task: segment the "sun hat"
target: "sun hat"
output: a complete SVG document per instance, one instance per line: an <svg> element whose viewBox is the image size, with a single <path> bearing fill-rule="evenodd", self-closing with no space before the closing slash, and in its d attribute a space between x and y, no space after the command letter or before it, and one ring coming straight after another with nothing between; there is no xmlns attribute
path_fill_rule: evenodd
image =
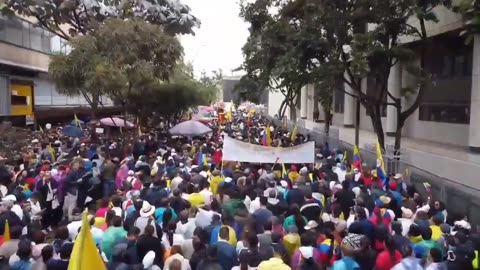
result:
<svg viewBox="0 0 480 270"><path fill-rule="evenodd" d="M361 249L361 240L363 237L364 236L360 234L350 233L345 237L343 239L341 245L352 250L356 251Z"/></svg>
<svg viewBox="0 0 480 270"><path fill-rule="evenodd" d="M147 201L143 201L143 204L140 212L140 216L143 217L149 217L155 212L155 208Z"/></svg>

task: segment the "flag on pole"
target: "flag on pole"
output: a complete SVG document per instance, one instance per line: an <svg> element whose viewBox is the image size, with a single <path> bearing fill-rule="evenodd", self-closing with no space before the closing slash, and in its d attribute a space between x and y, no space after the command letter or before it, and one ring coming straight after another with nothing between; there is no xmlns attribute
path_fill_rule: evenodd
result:
<svg viewBox="0 0 480 270"><path fill-rule="evenodd" d="M68 270L91 270L93 269L106 270L105 264L96 246L91 233L89 224L87 216L87 211L85 210L82 216L82 222L81 229L75 241L68 268Z"/></svg>
<svg viewBox="0 0 480 270"><path fill-rule="evenodd" d="M143 135L142 132L139 118L137 116L137 122L138 132L138 136L142 136Z"/></svg>
<svg viewBox="0 0 480 270"><path fill-rule="evenodd" d="M44 131L41 125L39 125L39 128L40 132L44 133Z"/></svg>
<svg viewBox="0 0 480 270"><path fill-rule="evenodd" d="M387 177L386 172L384 167L384 163L380 145L377 141L376 148L377 167L377 178L381 180L384 186L386 186L387 182Z"/></svg>
<svg viewBox="0 0 480 270"><path fill-rule="evenodd" d="M353 155L353 160L352 165L356 168L360 170L361 170L361 159L359 149L357 145L354 146Z"/></svg>
<svg viewBox="0 0 480 270"><path fill-rule="evenodd" d="M271 133L270 126L267 126L265 130L266 138L266 144L267 146L271 146Z"/></svg>
<svg viewBox="0 0 480 270"><path fill-rule="evenodd" d="M284 163L282 163L282 178L286 181L287 181L289 189L290 188L292 187L292 183L288 176L288 172L287 171Z"/></svg>
<svg viewBox="0 0 480 270"><path fill-rule="evenodd" d="M76 126L79 127L80 127L80 122L75 112L74 114L74 121Z"/></svg>
<svg viewBox="0 0 480 270"><path fill-rule="evenodd" d="M51 145L50 143L48 147L48 151L50 154L52 159L52 163L55 162L56 159L55 152L52 146Z"/></svg>
<svg viewBox="0 0 480 270"><path fill-rule="evenodd" d="M8 221L8 219L6 219L5 222L3 238L4 244L7 240L8 242L11 238L10 233L10 227Z"/></svg>
<svg viewBox="0 0 480 270"><path fill-rule="evenodd" d="M297 136L298 129L297 125L295 125L291 135L291 141L294 142L296 140Z"/></svg>
<svg viewBox="0 0 480 270"><path fill-rule="evenodd" d="M345 162L347 159L347 151L344 151L342 162Z"/></svg>

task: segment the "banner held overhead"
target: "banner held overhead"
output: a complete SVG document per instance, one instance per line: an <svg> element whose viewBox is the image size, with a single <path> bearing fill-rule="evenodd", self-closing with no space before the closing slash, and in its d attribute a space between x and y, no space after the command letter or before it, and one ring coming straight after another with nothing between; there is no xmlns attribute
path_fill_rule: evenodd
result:
<svg viewBox="0 0 480 270"><path fill-rule="evenodd" d="M252 162L257 163L315 163L315 142L310 142L292 147L282 148L257 145L239 141L229 137L225 137L223 145L223 159L227 161Z"/></svg>

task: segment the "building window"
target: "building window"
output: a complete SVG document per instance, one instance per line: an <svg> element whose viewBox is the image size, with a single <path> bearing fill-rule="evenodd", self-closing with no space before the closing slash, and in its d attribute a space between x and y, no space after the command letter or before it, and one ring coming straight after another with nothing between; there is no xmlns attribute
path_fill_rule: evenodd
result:
<svg viewBox="0 0 480 270"><path fill-rule="evenodd" d="M465 45L463 38L456 36L453 37L444 35L435 38L434 46L428 51L426 58L426 64L433 76L432 81L432 86L425 90L424 97L419 108L419 120L424 121L463 124L470 124L470 106L471 84L472 57L473 49L471 45Z"/></svg>
<svg viewBox="0 0 480 270"><path fill-rule="evenodd" d="M337 113L344 113L344 105L345 95L343 83L338 83L334 94L334 112Z"/></svg>
<svg viewBox="0 0 480 270"><path fill-rule="evenodd" d="M27 97L25 96L23 96L11 95L11 105L16 105L23 106L28 105Z"/></svg>
<svg viewBox="0 0 480 270"><path fill-rule="evenodd" d="M41 29L43 28L34 27L32 23L20 19L15 17L8 17L0 15L0 41L15 45L21 47L49 54L51 53L51 49L50 40L53 34L48 31Z"/></svg>

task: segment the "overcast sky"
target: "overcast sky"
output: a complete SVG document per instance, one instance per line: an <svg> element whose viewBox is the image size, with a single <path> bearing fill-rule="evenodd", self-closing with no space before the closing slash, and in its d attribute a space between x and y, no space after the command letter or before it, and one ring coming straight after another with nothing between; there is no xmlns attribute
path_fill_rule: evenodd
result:
<svg viewBox="0 0 480 270"><path fill-rule="evenodd" d="M248 36L248 25L238 16L239 10L239 5L238 0L182 0L182 3L189 5L192 10L192 14L201 19L201 27L195 31L196 36L182 36L181 40L185 50L185 55L186 61L192 61L197 76L201 70L205 70L210 73L213 70L222 69L225 75L231 75L231 70L240 66L243 60L241 49Z"/></svg>

